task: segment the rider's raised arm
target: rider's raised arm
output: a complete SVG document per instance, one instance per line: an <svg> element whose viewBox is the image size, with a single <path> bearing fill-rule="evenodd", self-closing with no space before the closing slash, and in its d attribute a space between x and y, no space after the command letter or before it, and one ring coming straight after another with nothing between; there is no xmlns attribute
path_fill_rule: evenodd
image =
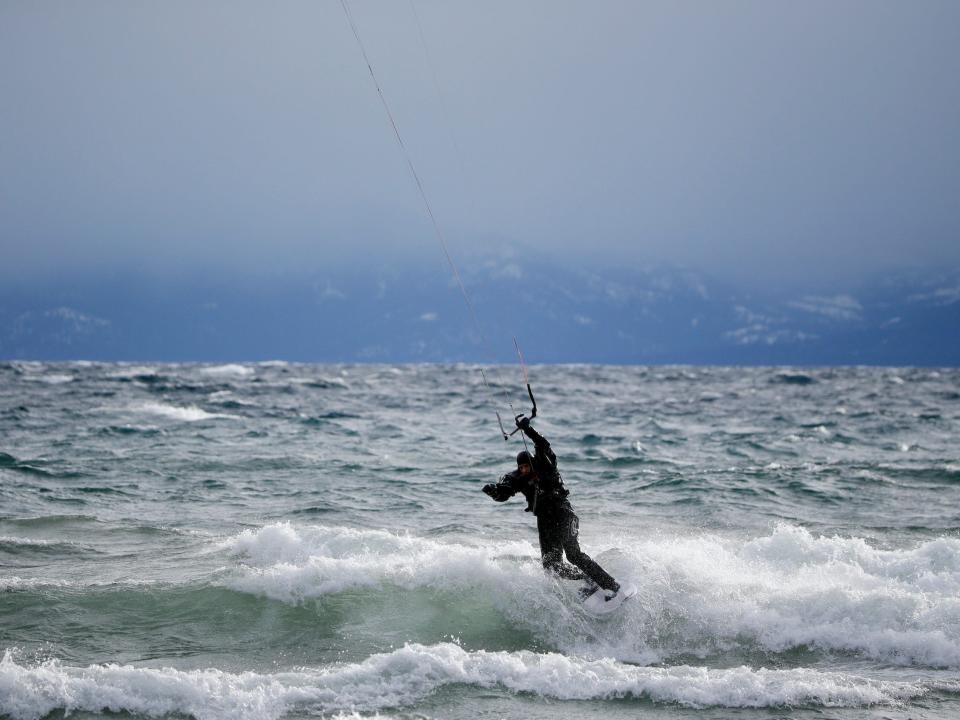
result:
<svg viewBox="0 0 960 720"><path fill-rule="evenodd" d="M532 440L536 449L538 455L544 457L549 461L551 465L556 465L556 457L548 441L541 435L527 422L522 425L521 428L525 435Z"/></svg>

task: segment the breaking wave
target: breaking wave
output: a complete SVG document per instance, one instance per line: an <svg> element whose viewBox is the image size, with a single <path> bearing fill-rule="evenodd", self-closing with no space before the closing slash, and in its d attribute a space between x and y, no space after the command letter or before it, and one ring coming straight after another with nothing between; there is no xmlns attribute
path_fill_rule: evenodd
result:
<svg viewBox="0 0 960 720"><path fill-rule="evenodd" d="M695 707L765 708L786 706L843 707L893 704L925 694L930 688L916 683L882 681L850 674L807 669L755 670L743 666L725 669L684 666L657 668L632 666L612 659L590 660L553 653L468 651L450 642L429 646L411 644L390 652L375 654L362 661L318 669L307 668L269 674L251 672L231 673L216 669L190 670L141 668L115 664L68 667L53 659L32 667L18 664L9 650L0 663L0 712L16 720L34 720L55 711L130 712L156 717L177 713L203 720L273 720L294 709L325 712L388 709L411 705L444 686L462 685L524 693L559 700L628 698Z"/></svg>
<svg viewBox="0 0 960 720"><path fill-rule="evenodd" d="M468 544L374 531L280 523L244 532L226 542L227 549L241 558L241 565L224 581L231 589L296 604L347 591L392 589L399 592L426 588L452 596L451 603L482 598L520 628L554 649L591 657L610 656L634 662L649 662L689 655L707 657L739 646L749 652L775 654L803 648L846 653L894 664L960 668L960 539L940 538L905 549L877 549L861 538L821 537L795 526L781 525L766 536L747 540L705 536L645 539L615 538L615 546L594 556L620 580L638 584L641 593L618 614L601 622L584 614L576 600L577 583L552 580L543 574L535 548L527 542Z"/></svg>

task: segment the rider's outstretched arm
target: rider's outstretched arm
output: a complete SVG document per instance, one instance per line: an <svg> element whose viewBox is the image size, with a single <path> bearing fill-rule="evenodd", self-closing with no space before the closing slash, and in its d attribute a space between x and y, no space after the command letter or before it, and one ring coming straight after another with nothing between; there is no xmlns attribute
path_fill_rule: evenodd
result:
<svg viewBox="0 0 960 720"><path fill-rule="evenodd" d="M497 502L503 502L507 500L519 491L519 488L515 486L513 473L502 476L498 483L494 484L487 484L481 490Z"/></svg>

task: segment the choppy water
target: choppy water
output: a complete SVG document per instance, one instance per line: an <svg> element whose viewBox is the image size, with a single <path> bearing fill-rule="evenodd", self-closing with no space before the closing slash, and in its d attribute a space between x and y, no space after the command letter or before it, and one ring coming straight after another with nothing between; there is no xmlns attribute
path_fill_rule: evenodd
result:
<svg viewBox="0 0 960 720"><path fill-rule="evenodd" d="M510 468L519 445L500 441L475 368L403 366L24 364L0 364L0 649L0 713L17 720L48 715L226 718L336 717L723 718L948 718L960 715L960 370L532 367L542 415L537 425L554 445L581 521L582 546L618 577L638 583L640 594L612 618L590 619L575 601L576 584L546 578L539 567L534 524L520 500L495 505L478 488ZM527 407L515 367L493 370L521 410Z"/></svg>

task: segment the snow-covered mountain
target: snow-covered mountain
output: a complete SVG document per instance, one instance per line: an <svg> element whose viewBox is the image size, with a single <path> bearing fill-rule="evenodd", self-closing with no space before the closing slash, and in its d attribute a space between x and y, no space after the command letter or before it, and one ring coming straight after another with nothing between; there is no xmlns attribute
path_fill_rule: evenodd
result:
<svg viewBox="0 0 960 720"><path fill-rule="evenodd" d="M0 291L0 359L251 360L278 358L307 361L384 362L435 361L512 362L514 335L518 338L530 362L597 362L608 363L957 365L960 361L960 271L905 272L826 292L753 292L691 270L663 266L590 269L503 257L464 264L463 281L476 311L480 332L472 319L455 280L438 265L344 268L259 277L242 282L201 276L173 282L126 276Z"/></svg>

